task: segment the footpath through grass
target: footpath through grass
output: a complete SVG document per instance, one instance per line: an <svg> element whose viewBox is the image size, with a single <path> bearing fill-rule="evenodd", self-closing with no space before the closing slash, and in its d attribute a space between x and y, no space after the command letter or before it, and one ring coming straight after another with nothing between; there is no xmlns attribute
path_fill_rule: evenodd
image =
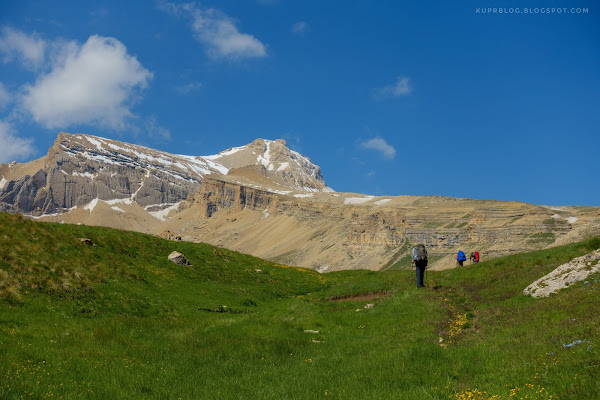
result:
<svg viewBox="0 0 600 400"><path fill-rule="evenodd" d="M306 399L327 398L350 399L421 399L600 398L598 345L600 334L598 275L545 300L522 297L523 288L561 263L600 247L600 239L540 252L507 257L456 270L428 274L428 288L417 290L412 271L351 271L321 275L313 271L284 266L207 245L168 241L146 235L103 228L37 223L0 212L0 399L40 398L137 399L147 398L174 399ZM193 266L176 266L166 259L174 249L188 256ZM87 245L78 238L89 238L96 246Z"/></svg>

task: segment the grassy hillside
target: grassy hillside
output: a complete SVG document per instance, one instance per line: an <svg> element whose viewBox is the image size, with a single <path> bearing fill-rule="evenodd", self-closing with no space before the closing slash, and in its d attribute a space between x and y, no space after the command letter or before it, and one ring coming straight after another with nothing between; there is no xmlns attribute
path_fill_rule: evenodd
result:
<svg viewBox="0 0 600 400"><path fill-rule="evenodd" d="M416 289L412 271L390 270L384 272L352 271L320 275L313 271L288 267L207 245L168 241L140 234L103 228L37 223L0 212L0 398L213 399L301 399L332 398L345 399L386 398L421 399L600 398L598 379L600 371L600 276L595 276L547 299L533 299L520 294L527 285L569 259L600 247L600 238L555 249L501 258L455 270L427 274L427 289ZM188 256L193 266L176 266L166 259L174 249ZM95 247L78 239L89 238Z"/></svg>

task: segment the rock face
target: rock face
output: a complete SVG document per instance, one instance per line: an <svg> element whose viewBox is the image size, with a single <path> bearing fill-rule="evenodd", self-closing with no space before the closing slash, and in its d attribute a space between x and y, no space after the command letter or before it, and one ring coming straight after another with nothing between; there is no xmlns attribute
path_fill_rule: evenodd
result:
<svg viewBox="0 0 600 400"><path fill-rule="evenodd" d="M106 200L128 200L144 207L151 206L171 205L181 201L199 188L203 175L217 171L219 167L195 157L176 156L120 142L84 135L73 135L61 133L45 157L28 164L4 165L0 166L0 173L7 182L0 192L0 202L14 206L18 211L35 215L50 214L84 206L95 199Z"/></svg>
<svg viewBox="0 0 600 400"><path fill-rule="evenodd" d="M590 275L600 271L600 249L580 257L578 257L565 264L561 265L549 274L539 279L527 287L523 292L524 295L530 295L533 297L546 297L563 289L578 281L584 281Z"/></svg>
<svg viewBox="0 0 600 400"><path fill-rule="evenodd" d="M268 179L264 181L271 189L275 186L285 190L316 192L332 190L326 186L319 167L313 164L311 160L297 152L289 149L286 145L286 141L282 139L272 141L261 139L257 139L251 143L245 146L229 149L214 156L203 157L221 164L232 170L230 173L242 177L248 174L252 177L262 176ZM251 172L243 172L246 168ZM254 178L254 184L259 183Z"/></svg>
<svg viewBox="0 0 600 400"><path fill-rule="evenodd" d="M83 134L73 135L61 132L45 157L26 164L0 164L0 209L15 212L20 212L37 216L64 212L77 207L83 207L95 199L107 201L135 202L149 211L156 212L179 203L198 190L206 174L227 174L233 167L241 171L255 169L256 173L279 183L284 188L291 185L294 189L309 191L330 190L325 185L319 169L307 158L287 148L284 141L270 141L258 139L248 145L228 150L213 156L189 156L175 155L139 146Z"/></svg>
<svg viewBox="0 0 600 400"><path fill-rule="evenodd" d="M239 211L245 209L262 210L274 207L277 203L279 198L278 194L266 190L230 183L222 179L207 177L203 182L200 192L198 193L199 203L203 211L202 215L207 218L211 216L220 209Z"/></svg>
<svg viewBox="0 0 600 400"><path fill-rule="evenodd" d="M431 260L430 265L437 269L453 266L456 250L479 251L484 260L497 256L547 247L581 229L595 227L593 232L600 233L599 220L596 215L597 208L563 208L559 210L524 203L450 198L437 196L418 197L414 196L380 197L327 192L305 193L270 191L240 184L236 176L228 175L219 177L207 176L189 208L181 214L181 219L174 219L160 226L182 234L185 240L208 242L287 264L309 267L323 272L344 269L383 269L391 267L407 267L411 262L405 259L414 243L423 243L427 246Z"/></svg>

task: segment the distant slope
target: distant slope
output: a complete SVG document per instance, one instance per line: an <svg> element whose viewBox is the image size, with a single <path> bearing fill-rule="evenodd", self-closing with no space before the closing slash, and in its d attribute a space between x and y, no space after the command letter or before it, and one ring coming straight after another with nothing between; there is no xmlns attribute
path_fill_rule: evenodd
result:
<svg viewBox="0 0 600 400"><path fill-rule="evenodd" d="M428 273L425 289L416 289L412 271L345 271L322 275L310 270L286 267L207 245L169 241L143 234L96 227L38 223L0 212L0 355L0 398L222 398L301 399L327 397L348 399L439 398L510 399L516 396L535 399L600 397L597 381L600 335L597 309L600 296L600 273L543 300L522 296L523 287L566 261L600 247L600 238L548 250L505 257L456 270ZM175 266L165 258L174 249L186 254L194 266ZM91 239L93 246L80 241L80 237Z"/></svg>
<svg viewBox="0 0 600 400"><path fill-rule="evenodd" d="M430 268L444 269L456 266L455 255L459 248L466 252L479 251L484 259L552 246L556 242L567 243L600 234L600 207L549 207L517 202L449 198L440 196L370 196L348 193L279 193L263 190L239 183L236 177L207 177L187 209L155 228L154 233L174 232L185 240L207 242L275 261L314 269L324 272L352 269L410 268L410 260L405 258L416 243L425 243L432 258Z"/></svg>

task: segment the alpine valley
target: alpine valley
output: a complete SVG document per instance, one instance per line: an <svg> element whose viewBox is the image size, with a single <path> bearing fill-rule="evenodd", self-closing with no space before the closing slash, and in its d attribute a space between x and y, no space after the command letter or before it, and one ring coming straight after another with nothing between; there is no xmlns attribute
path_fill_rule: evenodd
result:
<svg viewBox="0 0 600 400"><path fill-rule="evenodd" d="M408 267L411 245L422 241L428 247L433 269L453 268L456 251L479 251L484 259L570 243L600 234L600 207L546 206L516 202L430 196L376 196L335 192L326 185L319 167L306 157L288 148L285 141L257 139L247 145L228 149L213 156L192 156L176 155L140 146L88 135L61 132L46 156L32 162L0 164L0 210L22 214L41 221L104 226L153 234L170 239L209 243L285 264L306 267L323 272L348 269L368 269L373 270Z"/></svg>

